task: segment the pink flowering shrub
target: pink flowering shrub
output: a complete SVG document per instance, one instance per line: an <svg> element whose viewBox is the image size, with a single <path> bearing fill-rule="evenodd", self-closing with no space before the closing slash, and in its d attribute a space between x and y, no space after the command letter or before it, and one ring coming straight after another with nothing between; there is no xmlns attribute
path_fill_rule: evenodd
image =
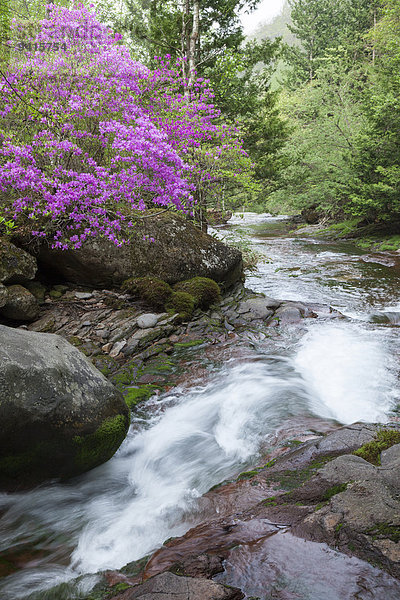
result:
<svg viewBox="0 0 400 600"><path fill-rule="evenodd" d="M139 210L155 205L190 212L195 195L214 192L224 179L247 177L249 163L235 129L222 125L219 114L212 104L212 95L205 82L198 80L188 92L179 74L179 66L160 59L158 69L153 71L132 59L118 36L97 21L95 15L80 5L72 9L52 6L49 18L41 21L33 39L25 40L25 46L0 84L0 179L1 217L13 220L20 230L39 237L47 237L54 247L65 249L69 247L78 248L89 237L101 235L119 245L125 242ZM13 26L16 36L23 26L15 22ZM32 42L31 51L25 51L28 42ZM57 51L49 51L46 46L54 48L57 42Z"/></svg>

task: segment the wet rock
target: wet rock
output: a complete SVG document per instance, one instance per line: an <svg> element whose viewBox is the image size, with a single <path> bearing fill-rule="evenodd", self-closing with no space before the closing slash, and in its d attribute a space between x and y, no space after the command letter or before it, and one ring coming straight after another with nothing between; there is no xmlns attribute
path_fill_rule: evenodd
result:
<svg viewBox="0 0 400 600"><path fill-rule="evenodd" d="M0 488L5 489L36 484L50 478L69 477L86 471L108 460L115 452L125 437L129 422L128 409L119 391L74 347L58 335L43 334L0 326L0 383L1 391L0 418L2 425L0 435Z"/></svg>
<svg viewBox="0 0 400 600"><path fill-rule="evenodd" d="M0 238L0 282L9 284L24 283L30 280L34 279L37 269L37 264L35 258L23 250L17 247L8 240L4 238Z"/></svg>
<svg viewBox="0 0 400 600"><path fill-rule="evenodd" d="M38 260L58 273L67 281L100 287L115 286L132 277L140 277L151 275L162 279L171 284L197 276L208 277L229 288L242 278L242 257L240 252L203 232L186 219L177 214L165 212L161 214L148 215L149 218L139 219L131 233L130 244L119 247L104 239L97 238L87 242L82 249L64 251L54 250L43 244L38 253ZM147 241L149 237L154 238L154 242Z"/></svg>
<svg viewBox="0 0 400 600"><path fill-rule="evenodd" d="M139 328L144 329L155 327L158 321L158 315L150 313L146 313L137 318L137 324Z"/></svg>
<svg viewBox="0 0 400 600"><path fill-rule="evenodd" d="M33 321L38 317L39 311L39 304L35 297L25 288L20 285L12 285L7 290L7 297L6 302L0 310L1 314L8 319L14 320Z"/></svg>
<svg viewBox="0 0 400 600"><path fill-rule="evenodd" d="M277 301L279 306L281 302L266 298L253 298L240 303L240 304L237 310L237 313L245 318L250 320L255 319L266 319L270 317L273 313L272 309ZM272 300L272 306L270 305Z"/></svg>
<svg viewBox="0 0 400 600"><path fill-rule="evenodd" d="M244 594L236 588L229 587L204 579L178 576L172 573L166 572L150 579L143 584L132 588L113 598L110 600L240 600L244 598Z"/></svg>
<svg viewBox="0 0 400 600"><path fill-rule="evenodd" d="M288 302L283 304L278 308L274 314L273 321L277 324L281 325L294 324L299 323L304 318L313 318L317 316L310 308L303 304L299 303Z"/></svg>
<svg viewBox="0 0 400 600"><path fill-rule="evenodd" d="M320 499L330 493L334 494L329 503L307 516L298 527L302 534L332 544L354 548L359 557L382 566L394 577L400 577L400 505L399 497L400 490L398 450L386 456L386 463L384 467L376 467L359 457L344 455L327 464L315 477L308 482L303 494L310 494L311 490L317 490Z"/></svg>

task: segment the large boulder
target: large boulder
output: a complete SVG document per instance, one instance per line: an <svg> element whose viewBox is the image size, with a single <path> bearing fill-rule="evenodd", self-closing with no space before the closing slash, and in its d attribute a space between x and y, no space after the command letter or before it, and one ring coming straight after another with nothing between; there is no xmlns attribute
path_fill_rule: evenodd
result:
<svg viewBox="0 0 400 600"><path fill-rule="evenodd" d="M0 238L0 282L8 284L24 283L34 278L37 270L37 266L35 258L22 249L17 247L5 238Z"/></svg>
<svg viewBox="0 0 400 600"><path fill-rule="evenodd" d="M1 392L0 413L1 428L0 435L0 489L11 489L33 485L49 478L63 478L76 475L103 463L113 455L125 437L129 424L128 410L121 394L76 348L57 335L24 331L0 325L0 388Z"/></svg>
<svg viewBox="0 0 400 600"><path fill-rule="evenodd" d="M64 251L51 249L48 245L43 245L39 248L37 256L41 264L71 282L99 287L117 286L130 277L155 276L171 284L197 276L207 277L213 279L225 287L230 287L242 277L242 257L240 252L203 232L186 219L175 213L163 212L143 215L145 218L138 219L130 237L130 244L119 247L102 238L96 238L87 241L82 249Z"/></svg>

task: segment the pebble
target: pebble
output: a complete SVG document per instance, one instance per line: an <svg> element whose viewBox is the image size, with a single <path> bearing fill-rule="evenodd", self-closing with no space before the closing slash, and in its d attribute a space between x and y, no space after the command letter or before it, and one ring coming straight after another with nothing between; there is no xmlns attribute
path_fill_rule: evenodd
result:
<svg viewBox="0 0 400 600"><path fill-rule="evenodd" d="M137 323L138 327L142 329L146 329L154 327L157 323L159 318L158 315L150 313L147 313L143 314L137 318Z"/></svg>
<svg viewBox="0 0 400 600"><path fill-rule="evenodd" d="M93 297L93 294L88 292L75 292L75 297L81 300L84 300L89 299Z"/></svg>
<svg viewBox="0 0 400 600"><path fill-rule="evenodd" d="M109 353L110 357L114 358L118 356L118 355L125 346L126 346L127 342L126 340L122 340L119 342L115 343L112 349Z"/></svg>

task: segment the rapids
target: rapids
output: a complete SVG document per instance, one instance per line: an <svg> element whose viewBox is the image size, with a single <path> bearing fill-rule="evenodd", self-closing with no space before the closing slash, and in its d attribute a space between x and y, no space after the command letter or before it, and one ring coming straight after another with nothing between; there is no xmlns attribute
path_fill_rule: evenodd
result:
<svg viewBox="0 0 400 600"><path fill-rule="evenodd" d="M398 326L400 322L400 256L395 253L372 255L361 251L348 242L330 242L290 235L284 218L247 214L243 219L235 215L227 227L218 229L218 235L245 239L266 260L260 260L257 270L247 277L246 286L276 298L328 303L348 318L330 321L307 319L304 325L274 344L262 335L239 362L232 359L215 367L214 374L201 386L176 388L160 397L151 399L134 418L127 439L112 460L87 474L67 483L52 483L28 492L0 495L0 534L1 556L17 565L18 571L0 580L0 596L3 600L84 598L97 580L96 572L106 569L117 569L154 551L168 538L181 535L203 518L198 499L213 486L235 475L256 461L261 451L284 423L307 416L343 424L359 421L385 421L396 415L399 397L398 371L399 367ZM311 586L304 598L317 599Z"/></svg>

